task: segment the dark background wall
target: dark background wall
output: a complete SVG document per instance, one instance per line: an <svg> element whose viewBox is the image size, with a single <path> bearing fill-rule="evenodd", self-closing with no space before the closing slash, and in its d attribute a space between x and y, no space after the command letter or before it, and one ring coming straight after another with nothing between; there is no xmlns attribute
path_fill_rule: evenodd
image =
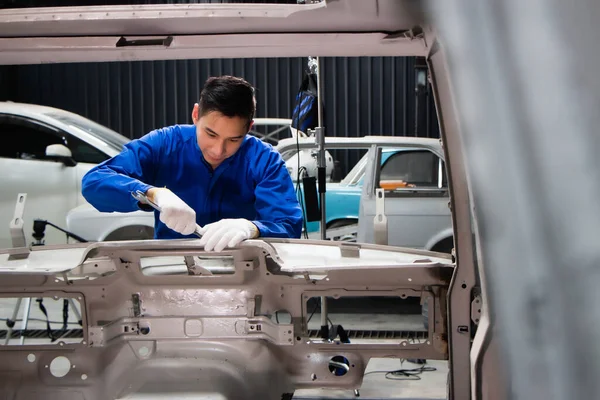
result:
<svg viewBox="0 0 600 400"><path fill-rule="evenodd" d="M130 138L138 138L155 128L177 123L191 123L190 113L206 78L213 75L228 74L244 77L257 88L257 117L291 118L295 98L307 66L307 57L299 58L186 60L0 66L0 100L41 104L61 108L80 114L117 131ZM436 114L430 89L417 96L415 92L415 59L411 57L367 57L341 58L321 58L321 72L325 112L324 126L327 135L352 137L374 135L439 137ZM347 171L357 159L357 155L343 155L342 170Z"/></svg>

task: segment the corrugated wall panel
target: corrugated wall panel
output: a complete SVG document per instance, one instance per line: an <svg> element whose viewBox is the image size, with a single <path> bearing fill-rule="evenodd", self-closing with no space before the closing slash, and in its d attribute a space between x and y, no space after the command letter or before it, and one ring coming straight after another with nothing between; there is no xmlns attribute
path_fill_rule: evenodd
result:
<svg viewBox="0 0 600 400"><path fill-rule="evenodd" d="M108 126L130 138L137 138L156 128L171 124L191 122L191 110L198 97L200 89L206 78L213 75L228 74L244 77L257 88L257 117L290 118L307 59L300 58L183 60L100 63L53 64L0 67L0 99L41 104L66 109ZM415 59L408 57L372 57L342 58L321 58L322 80L325 109L324 125L327 135L353 137L368 135L379 135L439 137L437 120L430 90L420 96L418 124L415 128ZM347 171L357 160L358 154L341 155L343 171Z"/></svg>

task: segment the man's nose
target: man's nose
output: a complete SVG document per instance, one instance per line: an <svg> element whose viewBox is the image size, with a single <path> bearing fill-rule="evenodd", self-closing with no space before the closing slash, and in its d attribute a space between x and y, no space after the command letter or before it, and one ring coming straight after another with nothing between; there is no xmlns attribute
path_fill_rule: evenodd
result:
<svg viewBox="0 0 600 400"><path fill-rule="evenodd" d="M215 151L216 152L218 156L220 156L226 153L226 142L224 141L220 141L217 145Z"/></svg>

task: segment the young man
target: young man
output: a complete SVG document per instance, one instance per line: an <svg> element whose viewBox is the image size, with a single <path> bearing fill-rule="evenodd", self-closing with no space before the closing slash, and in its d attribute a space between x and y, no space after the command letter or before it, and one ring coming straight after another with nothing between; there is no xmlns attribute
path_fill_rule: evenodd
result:
<svg viewBox="0 0 600 400"><path fill-rule="evenodd" d="M91 169L82 179L82 193L88 202L101 212L129 212L147 208L136 201L130 194L138 190L143 192L163 210L159 213L155 210L155 238L162 239L191 237L198 223L202 236L200 243L207 250L221 251L226 247L234 247L244 240L260 237L300 238L302 226L302 212L296 196L291 178L279 153L269 145L248 134L253 122L256 105L253 87L243 79L229 76L208 78L192 113L193 125L176 125L155 130L127 144L121 153Z"/></svg>

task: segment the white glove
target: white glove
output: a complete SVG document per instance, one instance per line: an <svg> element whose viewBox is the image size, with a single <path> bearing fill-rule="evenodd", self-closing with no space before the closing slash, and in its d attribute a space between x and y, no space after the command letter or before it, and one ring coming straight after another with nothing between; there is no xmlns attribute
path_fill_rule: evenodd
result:
<svg viewBox="0 0 600 400"><path fill-rule="evenodd" d="M171 191L163 188L157 188L153 194L153 201L161 208L160 219L166 226L175 231L184 235L188 235L194 232L196 228L196 212L190 207L180 198Z"/></svg>
<svg viewBox="0 0 600 400"><path fill-rule="evenodd" d="M225 247L234 247L238 245L243 241L251 238L258 237L259 232L257 227L251 222L245 219L224 219L214 223L206 225L200 229L200 233L203 235L199 243L200 245L204 246L204 250L209 251L213 249L218 252L222 251Z"/></svg>

